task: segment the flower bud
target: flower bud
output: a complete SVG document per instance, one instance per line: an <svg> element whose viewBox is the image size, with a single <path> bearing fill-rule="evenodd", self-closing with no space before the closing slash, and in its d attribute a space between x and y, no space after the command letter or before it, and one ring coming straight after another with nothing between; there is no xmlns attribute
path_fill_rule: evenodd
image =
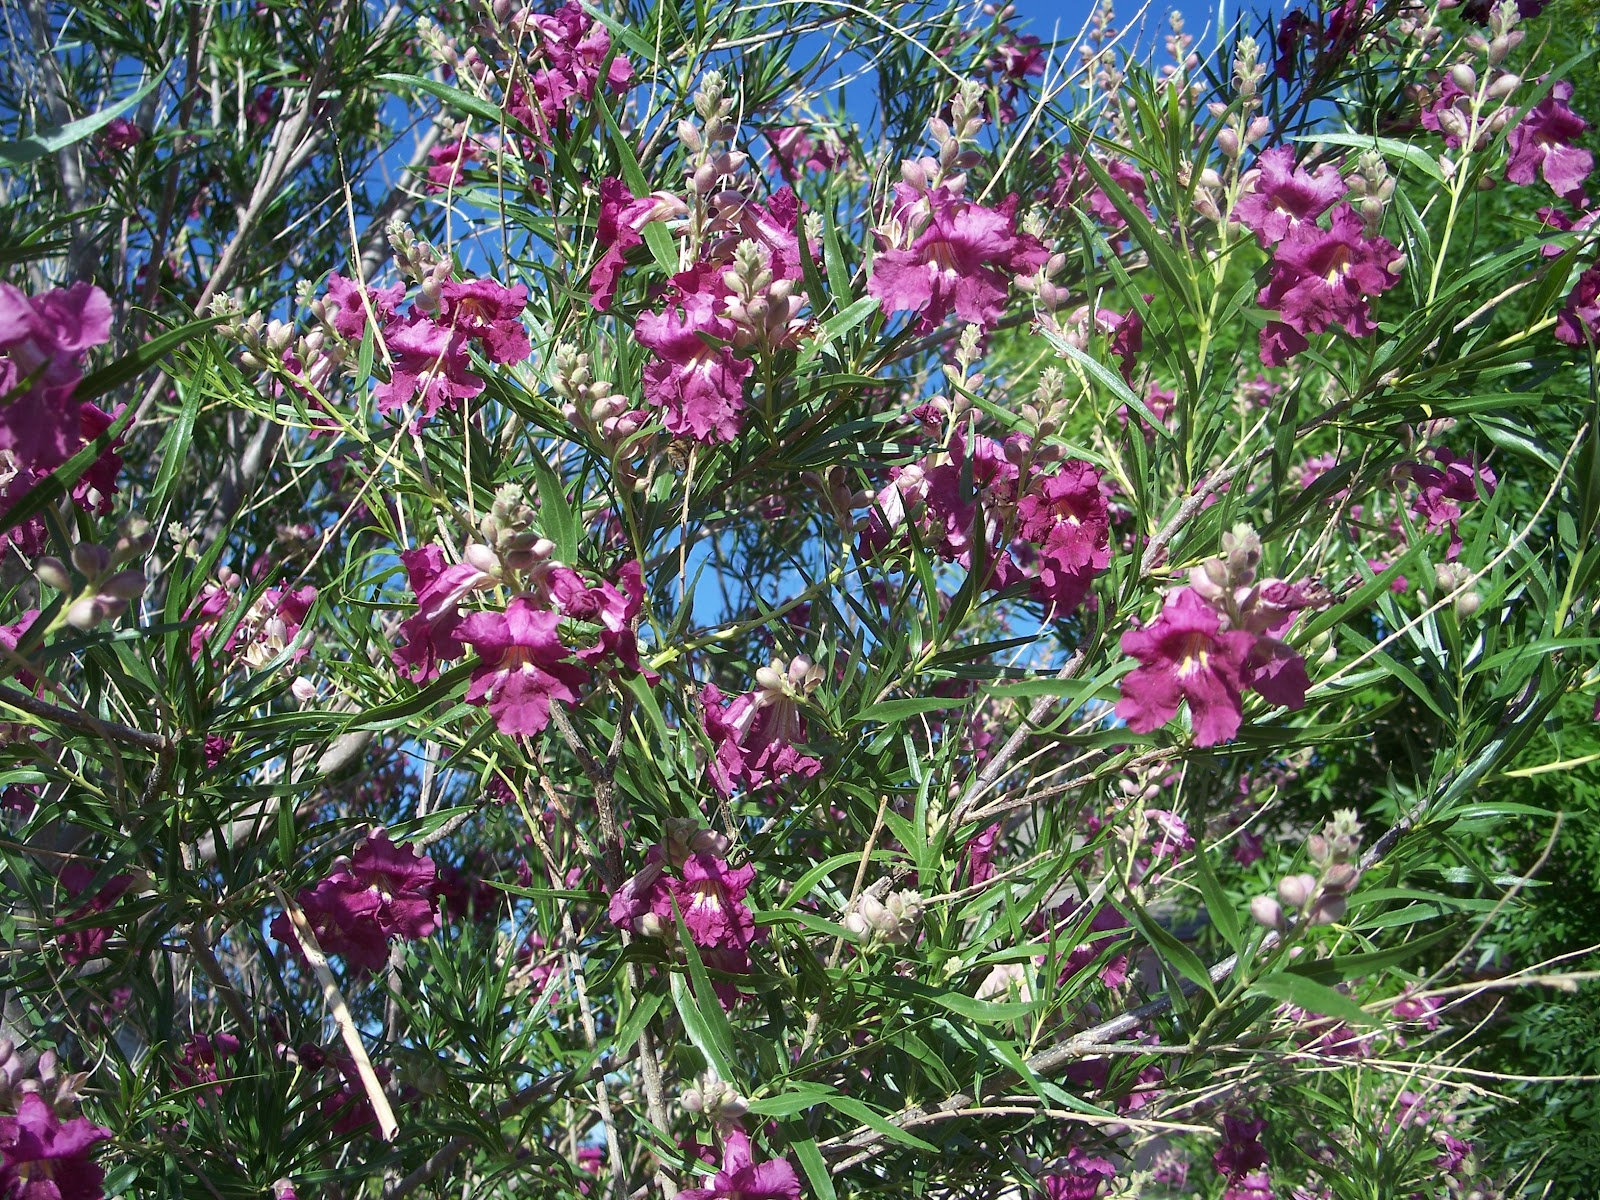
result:
<svg viewBox="0 0 1600 1200"><path fill-rule="evenodd" d="M1320 898L1309 916L1312 925L1332 925L1344 917L1348 906L1346 898L1342 896L1325 896Z"/></svg>
<svg viewBox="0 0 1600 1200"><path fill-rule="evenodd" d="M1482 604L1482 598L1480 594L1474 591L1467 591L1458 596L1454 603L1454 610L1458 619L1466 619L1472 617L1478 611Z"/></svg>
<svg viewBox="0 0 1600 1200"><path fill-rule="evenodd" d="M1522 81L1520 76L1507 72L1496 77L1489 85L1486 94L1490 99L1502 100L1510 96L1520 85Z"/></svg>
<svg viewBox="0 0 1600 1200"><path fill-rule="evenodd" d="M1229 159L1236 159L1239 155L1241 147L1240 139L1236 130L1230 127L1220 131L1217 136L1217 145L1223 155Z"/></svg>
<svg viewBox="0 0 1600 1200"><path fill-rule="evenodd" d="M1279 901L1269 896L1263 895L1252 899L1249 907L1252 918L1261 925L1270 929L1278 929L1284 925L1284 913Z"/></svg>
<svg viewBox="0 0 1600 1200"><path fill-rule="evenodd" d="M1284 905L1296 910L1303 909L1316 891L1317 881L1313 874L1301 873L1284 877L1277 885L1278 896Z"/></svg>
<svg viewBox="0 0 1600 1200"><path fill-rule="evenodd" d="M298 676L292 681L290 689L293 696L302 705L309 704L317 699L317 689L315 684L305 676Z"/></svg>
<svg viewBox="0 0 1600 1200"><path fill-rule="evenodd" d="M68 624L81 631L90 631L100 624L109 614L103 602L98 597L87 596L78 598L68 607L65 618Z"/></svg>
<svg viewBox="0 0 1600 1200"><path fill-rule="evenodd" d="M140 599L144 594L148 583L141 570L124 570L113 575L99 586L101 595L125 602Z"/></svg>
<svg viewBox="0 0 1600 1200"><path fill-rule="evenodd" d="M73 547L71 555L73 564L79 572L94 581L109 569L111 562L111 555L105 548L93 543L79 543Z"/></svg>
<svg viewBox="0 0 1600 1200"><path fill-rule="evenodd" d="M72 583L65 566L59 559L52 556L43 556L36 561L35 574L40 581L58 592L67 593L72 590Z"/></svg>
<svg viewBox="0 0 1600 1200"><path fill-rule="evenodd" d="M1450 77L1455 86L1463 92L1471 94L1475 91L1478 82L1476 73L1472 67L1465 63L1456 63L1450 70Z"/></svg>

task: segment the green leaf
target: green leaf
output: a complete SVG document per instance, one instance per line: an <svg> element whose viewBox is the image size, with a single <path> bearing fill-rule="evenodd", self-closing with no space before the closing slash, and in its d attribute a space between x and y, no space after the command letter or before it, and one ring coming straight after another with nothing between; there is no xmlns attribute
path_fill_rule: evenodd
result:
<svg viewBox="0 0 1600 1200"><path fill-rule="evenodd" d="M713 989L700 956L674 899L674 915L677 926L679 944L684 951L689 977L674 973L671 979L671 995L690 1038L724 1081L736 1082L733 1033L722 1006Z"/></svg>
<svg viewBox="0 0 1600 1200"><path fill-rule="evenodd" d="M0 144L0 161L11 166L20 166L51 155L88 137L140 103L165 77L168 68L164 68L161 72L129 96L108 108L92 115L18 140Z"/></svg>
<svg viewBox="0 0 1600 1200"><path fill-rule="evenodd" d="M1342 1020L1353 1025L1371 1026L1377 1023L1376 1019L1362 1010L1352 999L1332 988L1290 971L1260 979L1250 987L1250 993L1289 1003L1309 1012Z"/></svg>
<svg viewBox="0 0 1600 1200"><path fill-rule="evenodd" d="M892 1123L863 1102L844 1095L834 1094L823 1098L823 1102L895 1142L917 1149L937 1153L939 1148Z"/></svg>
<svg viewBox="0 0 1600 1200"><path fill-rule="evenodd" d="M917 697L885 701L867 706L849 719L852 724L873 721L891 724L921 713L960 707L966 703L967 697L948 698L944 697Z"/></svg>
<svg viewBox="0 0 1600 1200"><path fill-rule="evenodd" d="M376 81L416 89L434 96L453 108L479 118L497 129L510 121L508 114L498 106L453 86L422 76L400 73L383 73L376 76Z"/></svg>
<svg viewBox="0 0 1600 1200"><path fill-rule="evenodd" d="M798 1159L817 1200L837 1200L830 1173L814 1138L804 1137L791 1140L790 1146Z"/></svg>
<svg viewBox="0 0 1600 1200"><path fill-rule="evenodd" d="M1210 863L1205 846L1196 846L1195 859L1200 889L1206 904L1207 915L1231 948L1237 951L1242 944L1241 929L1238 914L1223 888Z"/></svg>
<svg viewBox="0 0 1600 1200"><path fill-rule="evenodd" d="M562 562L576 564L580 537L576 517L567 499L565 486L536 443L529 443L530 465L535 476L540 502L541 523L544 532L556 545L556 557Z"/></svg>

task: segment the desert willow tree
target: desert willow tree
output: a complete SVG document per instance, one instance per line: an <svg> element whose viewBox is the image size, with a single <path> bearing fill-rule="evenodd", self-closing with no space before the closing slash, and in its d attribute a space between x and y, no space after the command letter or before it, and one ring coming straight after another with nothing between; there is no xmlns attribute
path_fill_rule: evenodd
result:
<svg viewBox="0 0 1600 1200"><path fill-rule="evenodd" d="M0 781L5 793L0 1197L57 1198L1029 1196L1438 1197L1520 1192L1472 1143L1496 1099L1467 1068L1486 991L1529 983L1531 973L1469 974L1478 937L1520 895L1535 859L1482 871L1477 845L1503 824L1549 819L1484 791L1519 756L1554 758L1555 720L1594 693L1600 472L1594 389L1593 37L1571 0L1453 6L1357 0L1194 36L1177 17L1095 10L1075 36L1044 42L1012 8L814 3L185 4L5 7L0 284Z"/></svg>

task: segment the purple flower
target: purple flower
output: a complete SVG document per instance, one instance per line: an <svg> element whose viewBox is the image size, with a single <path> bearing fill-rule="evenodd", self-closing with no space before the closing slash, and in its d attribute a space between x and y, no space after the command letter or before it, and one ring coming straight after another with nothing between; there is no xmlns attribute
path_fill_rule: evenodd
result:
<svg viewBox="0 0 1600 1200"><path fill-rule="evenodd" d="M1586 204L1583 185L1594 165L1592 153L1574 143L1588 128L1587 122L1567 106L1573 90L1569 82L1561 81L1554 84L1548 94L1511 129L1507 141L1509 156L1506 173L1507 182L1523 185L1531 184L1536 175L1541 175L1554 192L1581 208Z"/></svg>
<svg viewBox="0 0 1600 1200"><path fill-rule="evenodd" d="M1084 601L1094 578L1110 565L1109 516L1098 472L1087 462L1070 459L1021 499L1018 505L1019 535L1039 549L1038 573L1031 586L1035 597L1048 603L1056 616L1064 616Z"/></svg>
<svg viewBox="0 0 1600 1200"><path fill-rule="evenodd" d="M753 789L771 780L812 778L821 769L820 761L801 753L796 744L805 742L808 730L798 705L812 671L809 661L799 657L785 668L779 662L757 671L758 687L724 704L721 692L709 682L702 690L703 727L715 747L706 768L714 785L723 796L732 795L736 783Z"/></svg>
<svg viewBox="0 0 1600 1200"><path fill-rule="evenodd" d="M574 703L578 698L576 689L586 681L586 671L567 661L569 652L556 635L559 618L554 612L539 611L521 596L512 599L505 612L474 612L462 621L455 636L474 647L482 663L473 673L466 699L471 703L487 706L501 733L531 735L541 732L549 721L549 706L553 700Z"/></svg>
<svg viewBox="0 0 1600 1200"><path fill-rule="evenodd" d="M1158 619L1146 628L1126 631L1121 638L1122 650L1142 664L1123 678L1116 713L1136 732L1150 732L1174 718L1181 701L1188 701L1197 746L1208 747L1233 739L1242 719L1241 689L1246 659L1254 648L1256 636L1244 631L1222 631L1219 613L1192 588L1181 588L1170 595Z"/></svg>
<svg viewBox="0 0 1600 1200"><path fill-rule="evenodd" d="M121 152L135 146L145 139L146 134L137 124L125 118L119 117L111 121L100 136L99 143L104 150L112 152Z"/></svg>
<svg viewBox="0 0 1600 1200"><path fill-rule="evenodd" d="M944 187L923 191L904 183L895 185L896 199L890 219L877 233L883 246L875 260L867 291L889 312L913 312L919 315L914 329L920 334L933 331L953 312L960 321L992 329L1003 313L1011 280L1018 275L1030 275L1045 264L1048 254L1035 238L1016 232L1014 215L1017 201L1012 195L996 210L968 201Z"/></svg>
<svg viewBox="0 0 1600 1200"><path fill-rule="evenodd" d="M0 1116L0 1195L7 1200L101 1200L104 1171L88 1157L93 1145L111 1138L111 1131L80 1116L64 1122L39 1094L24 1094L15 1114Z"/></svg>
<svg viewBox="0 0 1600 1200"><path fill-rule="evenodd" d="M738 436L744 400L742 384L754 368L749 360L736 358L726 343L733 339L738 328L721 312L730 293L719 269L704 264L673 277L668 306L662 313L642 313L635 324L635 339L656 356L644 369L644 395L649 402L663 409L663 423L670 434L706 443L731 442Z"/></svg>
<svg viewBox="0 0 1600 1200"><path fill-rule="evenodd" d="M691 854L681 866L682 878L669 880L668 887L696 947L707 949L728 948L744 951L756 937L753 915L743 901L756 872L750 864L731 869L725 860L710 854ZM656 913L669 923L673 917L669 908Z"/></svg>
<svg viewBox="0 0 1600 1200"><path fill-rule="evenodd" d="M625 264L628 252L643 243L643 228L651 222L671 220L686 214L686 205L682 199L669 193L659 191L642 198L634 198L620 179L607 177L600 184L601 202L595 240L606 249L591 271L589 282L592 306L598 311L607 311L614 297L618 278Z"/></svg>
<svg viewBox="0 0 1600 1200"><path fill-rule="evenodd" d="M222 1095L224 1088L222 1081L226 1076L223 1061L239 1053L241 1041L232 1034L219 1033L214 1035L198 1034L186 1044L183 1050L181 1063L176 1066L175 1075L184 1087L199 1087L196 1098L203 1105L206 1091L218 1096Z"/></svg>
<svg viewBox="0 0 1600 1200"><path fill-rule="evenodd" d="M1590 267L1580 275L1569 294L1558 316L1554 332L1557 339L1574 346L1600 342L1600 263Z"/></svg>
<svg viewBox="0 0 1600 1200"><path fill-rule="evenodd" d="M1230 1184L1268 1165L1267 1153L1260 1139L1267 1122L1226 1113L1223 1117L1223 1142L1213 1154L1213 1164L1216 1170L1228 1178Z"/></svg>
<svg viewBox="0 0 1600 1200"><path fill-rule="evenodd" d="M489 577L482 571L468 563L445 566L442 548L431 545L401 552L400 558L407 571L409 583L418 601L418 611L400 624L398 631L405 640L391 652L391 662L415 680L423 683L438 677L440 662L458 658L466 652L457 634L462 620L457 603L466 593L489 582Z"/></svg>
<svg viewBox="0 0 1600 1200"><path fill-rule="evenodd" d="M1347 188L1338 170L1330 164L1322 164L1313 175L1297 165L1292 147L1282 146L1264 151L1257 161L1258 173L1253 191L1241 197L1233 210L1232 218L1256 235L1262 247L1274 246L1300 225L1312 224L1346 195Z"/></svg>
<svg viewBox="0 0 1600 1200"><path fill-rule="evenodd" d="M441 285L438 322L459 336L463 335L477 342L485 356L493 363L512 364L526 360L532 354L529 339L520 317L527 304L528 292L524 283L507 287L487 278L461 282L447 282Z"/></svg>
<svg viewBox="0 0 1600 1200"><path fill-rule="evenodd" d="M343 955L354 968L376 971L386 963L390 939L415 940L429 936L438 929L437 873L433 861L409 847L395 847L381 830L360 845L351 859L310 890L302 889L296 897L324 953ZM298 949L299 943L287 914L280 914L270 925L274 938Z"/></svg>
<svg viewBox="0 0 1600 1200"><path fill-rule="evenodd" d="M481 394L485 384L472 370L465 339L414 310L408 317L389 323L384 336L392 359L389 380L375 387L373 397L379 413L396 414L415 402L418 407L412 422L413 431L435 416L441 408L455 408L460 400Z"/></svg>
<svg viewBox="0 0 1600 1200"><path fill-rule="evenodd" d="M837 144L825 138L818 142L812 138L807 126L792 126L768 130L765 137L773 149L773 158L784 178L792 182L809 171L825 172L839 164L845 158L842 150Z"/></svg>
<svg viewBox="0 0 1600 1200"><path fill-rule="evenodd" d="M461 138L447 144L433 147L428 153L432 163L426 173L427 182L425 190L431 194L445 192L460 185L464 179L465 169L480 159L480 150L475 146Z"/></svg>
<svg viewBox="0 0 1600 1200"><path fill-rule="evenodd" d="M1385 291L1397 281L1392 268L1403 257L1399 250L1383 238L1367 238L1361 216L1347 202L1335 208L1330 230L1307 224L1297 225L1276 248L1271 278L1256 299L1263 308L1280 310L1282 321L1270 323L1261 336L1261 359L1269 365L1279 365L1306 347L1306 336L1340 324L1352 337L1365 337L1377 331L1368 307L1368 299Z"/></svg>
<svg viewBox="0 0 1600 1200"><path fill-rule="evenodd" d="M1065 1160L1040 1179L1042 1194L1050 1200L1094 1200L1102 1194L1101 1188L1116 1176L1115 1166L1106 1159L1089 1155L1076 1145L1069 1149Z"/></svg>
<svg viewBox="0 0 1600 1200"><path fill-rule="evenodd" d="M87 903L81 903L66 917L56 917L55 925L81 922L90 917L108 911L133 882L133 876L128 874L116 875L90 897L88 892L97 872L85 863L74 862L62 867L58 877L64 892L75 900L82 901L88 895ZM84 928L63 932L55 938L61 947L63 959L70 966L78 966L99 956L110 940L111 925L90 925Z"/></svg>
<svg viewBox="0 0 1600 1200"><path fill-rule="evenodd" d="M0 283L0 395L7 399L0 407L0 480L0 509L15 502L111 424L109 417L91 404L75 402L71 397L82 376L83 356L92 348L106 343L110 338L111 307L107 295L97 287L81 282L31 298L10 284ZM93 490L102 500L113 491L120 460L111 455L95 465L73 496L82 505ZM43 524L36 519L11 532L10 538L31 549L43 539Z"/></svg>
<svg viewBox="0 0 1600 1200"><path fill-rule="evenodd" d="M1410 464L1410 474L1419 491L1411 506L1413 512L1424 520L1426 533L1434 533L1447 528L1452 536L1446 556L1453 561L1462 548L1458 530L1462 514L1461 504L1492 496L1498 481L1493 471L1478 464L1473 456L1458 457L1449 448L1437 447L1432 452L1433 465L1421 462Z"/></svg>
<svg viewBox="0 0 1600 1200"><path fill-rule="evenodd" d="M753 1160L748 1136L736 1128L726 1135L721 1169L713 1176L710 1186L679 1191L680 1200L800 1200L801 1190L798 1176L786 1159L776 1159L757 1164Z"/></svg>
<svg viewBox="0 0 1600 1200"><path fill-rule="evenodd" d="M534 13L527 9L517 19L532 43L524 49L538 111L534 110L519 84L507 109L532 130L545 132L594 96L594 87L603 80L613 93L623 92L633 75L630 61L619 54L606 67L606 59L610 51L610 36L604 25L587 15L578 0L570 0L552 13Z"/></svg>
<svg viewBox="0 0 1600 1200"><path fill-rule="evenodd" d="M1081 159L1071 151L1063 155L1058 164L1058 177L1048 193L1052 206L1060 207L1070 204L1084 209L1109 230L1121 230L1125 225L1124 219L1106 192L1097 184ZM1107 174L1145 216L1150 217L1152 212L1147 199L1147 181L1139 170L1121 159L1096 158Z"/></svg>
<svg viewBox="0 0 1600 1200"><path fill-rule="evenodd" d="M373 287L348 279L334 272L327 279L322 300L325 318L339 336L354 342L362 341L369 323L368 306L381 327L394 319L397 307L404 298L406 290L405 283L396 283L387 287Z"/></svg>

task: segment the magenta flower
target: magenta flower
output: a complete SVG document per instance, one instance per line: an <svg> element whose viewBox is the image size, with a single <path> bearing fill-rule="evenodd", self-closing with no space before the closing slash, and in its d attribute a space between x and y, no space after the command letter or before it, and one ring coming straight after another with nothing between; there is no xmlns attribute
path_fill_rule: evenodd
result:
<svg viewBox="0 0 1600 1200"><path fill-rule="evenodd" d="M111 1131L80 1116L64 1122L40 1095L28 1092L22 1096L15 1114L0 1115L0 1195L9 1200L102 1200L104 1171L89 1156L94 1145L111 1138Z"/></svg>
<svg viewBox="0 0 1600 1200"><path fill-rule="evenodd" d="M414 403L417 407L411 424L414 431L444 408L455 408L460 400L481 394L485 384L472 370L465 339L414 311L407 318L391 323L385 330L385 341L392 359L389 380L375 387L373 397L378 411L386 415L398 413Z"/></svg>
<svg viewBox="0 0 1600 1200"><path fill-rule="evenodd" d="M1600 263L1590 267L1580 275L1566 299L1558 316L1554 332L1557 339L1574 346L1600 343Z"/></svg>
<svg viewBox="0 0 1600 1200"><path fill-rule="evenodd" d="M792 182L810 171L826 172L844 160L843 149L829 139L813 140L807 126L791 126L768 130L765 137L773 149L773 158L785 180Z"/></svg>
<svg viewBox="0 0 1600 1200"><path fill-rule="evenodd" d="M81 903L66 917L56 917L55 925L76 924L98 914L108 912L133 882L133 875L117 874L90 897L88 891L95 877L96 871L84 863L72 862L62 868L58 877L63 890L76 901L83 901L88 895L87 903ZM62 948L62 957L69 966L77 966L99 957L109 942L112 926L92 924L58 934L56 940Z"/></svg>
<svg viewBox="0 0 1600 1200"><path fill-rule="evenodd" d="M505 612L475 612L464 618L456 634L459 640L474 647L482 663L473 673L466 701L488 707L501 733L531 735L541 732L548 723L551 701L577 702L577 689L586 681L586 672L568 661L569 652L556 635L559 618L554 612L538 611L521 596L512 599Z"/></svg>
<svg viewBox="0 0 1600 1200"><path fill-rule="evenodd" d="M526 360L532 354L529 339L520 317L527 304L527 287L519 283L509 288L489 279L476 279L464 282L446 282L441 286L438 322L459 336L463 335L477 342L483 354L493 363L512 364Z"/></svg>
<svg viewBox="0 0 1600 1200"><path fill-rule="evenodd" d="M1553 85L1549 93L1511 129L1507 141L1509 156L1506 173L1507 182L1528 186L1540 174L1554 192L1580 208L1587 203L1582 187L1594 165L1592 153L1574 143L1588 128L1587 122L1567 106L1573 90L1569 82L1562 81Z"/></svg>
<svg viewBox="0 0 1600 1200"><path fill-rule="evenodd" d="M429 936L438 929L438 888L434 862L409 847L395 847L381 830L359 846L354 856L312 889L302 889L296 897L323 952L343 955L353 968L376 971L386 963L390 939L415 940ZM279 914L270 926L274 938L298 949L299 943L287 914Z"/></svg>
<svg viewBox="0 0 1600 1200"><path fill-rule="evenodd" d="M1446 557L1453 560L1460 553L1459 523L1462 517L1461 504L1492 496L1498 480L1492 470L1479 464L1473 456L1458 457L1449 448L1437 447L1432 452L1433 465L1421 462L1409 464L1410 475L1420 490L1411 507L1413 512L1424 520L1427 534L1449 529L1451 538Z"/></svg>
<svg viewBox="0 0 1600 1200"><path fill-rule="evenodd" d="M732 795L736 782L753 789L770 780L811 778L821 770L821 761L802 754L796 746L807 738L806 724L798 706L801 698L815 683L817 674L809 661L799 656L786 666L779 661L757 671L757 688L724 704L721 692L711 683L702 689L703 728L714 744L714 753L706 769L718 791L725 796Z"/></svg>
<svg viewBox="0 0 1600 1200"><path fill-rule="evenodd" d="M744 404L743 383L753 369L751 361L736 358L727 346L707 341L702 335L726 344L738 333L733 322L721 314L729 293L719 270L704 264L674 277L666 311L640 314L635 326L635 339L656 356L644 369L644 391L647 401L663 409L663 423L670 434L706 443L731 442L738 436Z"/></svg>
<svg viewBox="0 0 1600 1200"><path fill-rule="evenodd" d="M478 147L461 138L446 144L433 147L428 153L432 163L426 173L426 191L431 194L446 192L460 185L465 177L465 170L479 161L481 153Z"/></svg>
<svg viewBox="0 0 1600 1200"><path fill-rule="evenodd" d="M1241 691L1245 662L1255 645L1255 636L1245 631L1222 631L1219 613L1192 588L1181 588L1169 596L1158 619L1146 628L1126 631L1121 638L1122 649L1142 664L1121 680L1121 697L1115 710L1135 733L1150 732L1171 720L1184 700L1188 701L1197 746L1208 747L1233 739L1242 719Z"/></svg>
<svg viewBox="0 0 1600 1200"><path fill-rule="evenodd" d="M215 1035L197 1034L184 1046L181 1062L175 1066L174 1074L183 1087L197 1087L196 1101L204 1105L206 1091L220 1097L224 1090L223 1081L226 1077L225 1060L237 1054L242 1046L240 1040L232 1034L220 1033Z"/></svg>
<svg viewBox="0 0 1600 1200"><path fill-rule="evenodd" d="M591 270L589 281L592 306L598 311L606 311L610 306L629 251L642 244L644 227L654 221L668 221L683 216L687 210L683 199L668 193L659 191L642 198L634 198L620 179L607 177L600 184L601 203L595 239L605 251Z"/></svg>
<svg viewBox="0 0 1600 1200"><path fill-rule="evenodd" d="M325 318L337 334L353 342L361 342L369 322L368 305L381 328L395 319L397 306L404 300L406 285L401 281L386 287L364 285L333 272L327 279L322 300Z"/></svg>
<svg viewBox="0 0 1600 1200"><path fill-rule="evenodd" d="M725 860L710 854L691 854L681 867L682 878L669 880L668 887L696 947L707 949L725 948L745 951L756 936L753 914L743 901L754 876L754 867L748 864L736 869L730 868ZM657 914L671 922L671 908Z"/></svg>
<svg viewBox="0 0 1600 1200"><path fill-rule="evenodd" d="M769 1160L758 1164L753 1161L748 1136L736 1128L726 1135L722 1164L707 1187L685 1189L679 1192L680 1200L800 1200L801 1188L796 1172L786 1159Z"/></svg>
<svg viewBox="0 0 1600 1200"><path fill-rule="evenodd" d="M103 150L118 153L126 150L142 142L146 136L145 132L135 123L125 118L119 117L109 122L99 139L99 145Z"/></svg>
<svg viewBox="0 0 1600 1200"><path fill-rule="evenodd" d="M1094 578L1110 565L1109 516L1098 473L1088 462L1070 459L1018 503L1019 535L1039 549L1038 573L1032 584L1034 596L1050 605L1057 616L1064 616L1084 601Z"/></svg>
<svg viewBox="0 0 1600 1200"><path fill-rule="evenodd" d="M399 556L406 569L411 587L418 600L418 611L400 624L398 632L405 640L391 652L391 662L414 680L424 683L438 677L441 662L461 657L466 652L457 634L462 618L457 605L463 595L491 581L485 573L468 563L445 566L442 548L430 545L403 552Z"/></svg>
<svg viewBox="0 0 1600 1200"><path fill-rule="evenodd" d="M1216 1170L1228 1178L1230 1184L1268 1165L1268 1156L1260 1138L1266 1127L1265 1120L1254 1120L1226 1113L1223 1117L1224 1134L1222 1143L1213 1154L1213 1164Z"/></svg>
<svg viewBox="0 0 1600 1200"><path fill-rule="evenodd" d="M597 641L575 653L578 660L592 667L612 657L630 672L639 673L643 669L638 658L635 625L642 607L644 594L641 563L631 561L624 564L618 572L621 590L607 580L591 587L572 569L558 565L545 574L544 582L553 608L565 619L597 627Z"/></svg>
<svg viewBox="0 0 1600 1200"><path fill-rule="evenodd" d="M536 14L529 12L522 18L534 41L529 58L534 94L540 110L536 117L525 98L507 108L530 128L543 131L557 124L562 117L592 99L595 87L602 79L614 94L624 91L633 75L630 60L619 55L606 64L611 39L605 27L584 12L578 0L570 0L552 13Z"/></svg>
<svg viewBox="0 0 1600 1200"><path fill-rule="evenodd" d="M31 608L24 611L17 622L6 625L0 625L0 647L15 653L22 639L39 615L39 609ZM32 672L16 667L10 657L0 657L0 679L8 678L14 671L19 683L26 689L33 690L37 681Z"/></svg>
<svg viewBox="0 0 1600 1200"><path fill-rule="evenodd" d="M259 668L295 643L317 594L315 587L307 586L291 591L274 587L265 589L234 627L223 647L224 654L238 653L246 665ZM208 585L189 617L197 622L190 638L191 653L196 659L200 657L235 597L235 593L220 585ZM290 661L297 662L308 653L308 645L295 646Z"/></svg>
<svg viewBox="0 0 1600 1200"><path fill-rule="evenodd" d="M881 302L886 312L916 312L916 332L927 333L938 327L952 312L963 322L992 330L1003 312L1012 278L1030 275L1046 264L1048 254L1036 239L1015 230L1016 196L1009 196L998 210L970 202L944 187L923 191L903 182L896 185L893 211L887 226L877 231L882 248L875 260L867 292Z"/></svg>
<svg viewBox="0 0 1600 1200"><path fill-rule="evenodd" d="M1049 200L1054 207L1061 207L1070 204L1084 209L1109 230L1122 230L1126 222L1108 195L1094 180L1087 168L1077 155L1070 151L1063 155L1058 164L1058 176L1050 191ZM1147 198L1147 181L1141 172L1131 164L1116 158L1096 158L1099 163L1117 186L1147 218L1153 214Z"/></svg>
<svg viewBox="0 0 1600 1200"><path fill-rule="evenodd" d="M1334 210L1331 228L1325 231L1310 223L1296 226L1276 248L1271 279L1256 298L1261 307L1280 310L1282 321L1270 323L1261 336L1261 356L1267 365L1279 365L1306 346L1306 336L1340 324L1352 337L1365 337L1377 331L1369 310L1368 298L1383 293L1397 281L1393 268L1403 254L1384 238L1366 238L1362 217L1346 202Z"/></svg>
<svg viewBox="0 0 1600 1200"><path fill-rule="evenodd" d="M110 340L110 300L99 288L81 282L31 298L10 284L0 283L0 397L7 397L0 409L0 480L0 509L13 504L111 424L107 416L92 404L72 402L72 394L82 377L83 357L89 350ZM85 505L93 491L102 500L112 492L120 460L114 457L114 446L74 492L74 498ZM33 552L42 544L43 523L36 519L12 531L9 538Z"/></svg>
<svg viewBox="0 0 1600 1200"><path fill-rule="evenodd" d="M1040 1180L1042 1194L1050 1200L1093 1200L1102 1195L1102 1187L1116 1176L1115 1166L1106 1159L1089 1155L1076 1145L1069 1149L1065 1159Z"/></svg>
<svg viewBox="0 0 1600 1200"><path fill-rule="evenodd" d="M1257 160L1258 173L1253 190L1239 199L1231 215L1236 221L1255 234L1263 247L1270 247L1283 240L1292 229L1304 224L1312 224L1346 195L1347 188L1338 170L1331 164L1321 164L1313 175L1297 165L1292 147L1283 146L1265 150Z"/></svg>

